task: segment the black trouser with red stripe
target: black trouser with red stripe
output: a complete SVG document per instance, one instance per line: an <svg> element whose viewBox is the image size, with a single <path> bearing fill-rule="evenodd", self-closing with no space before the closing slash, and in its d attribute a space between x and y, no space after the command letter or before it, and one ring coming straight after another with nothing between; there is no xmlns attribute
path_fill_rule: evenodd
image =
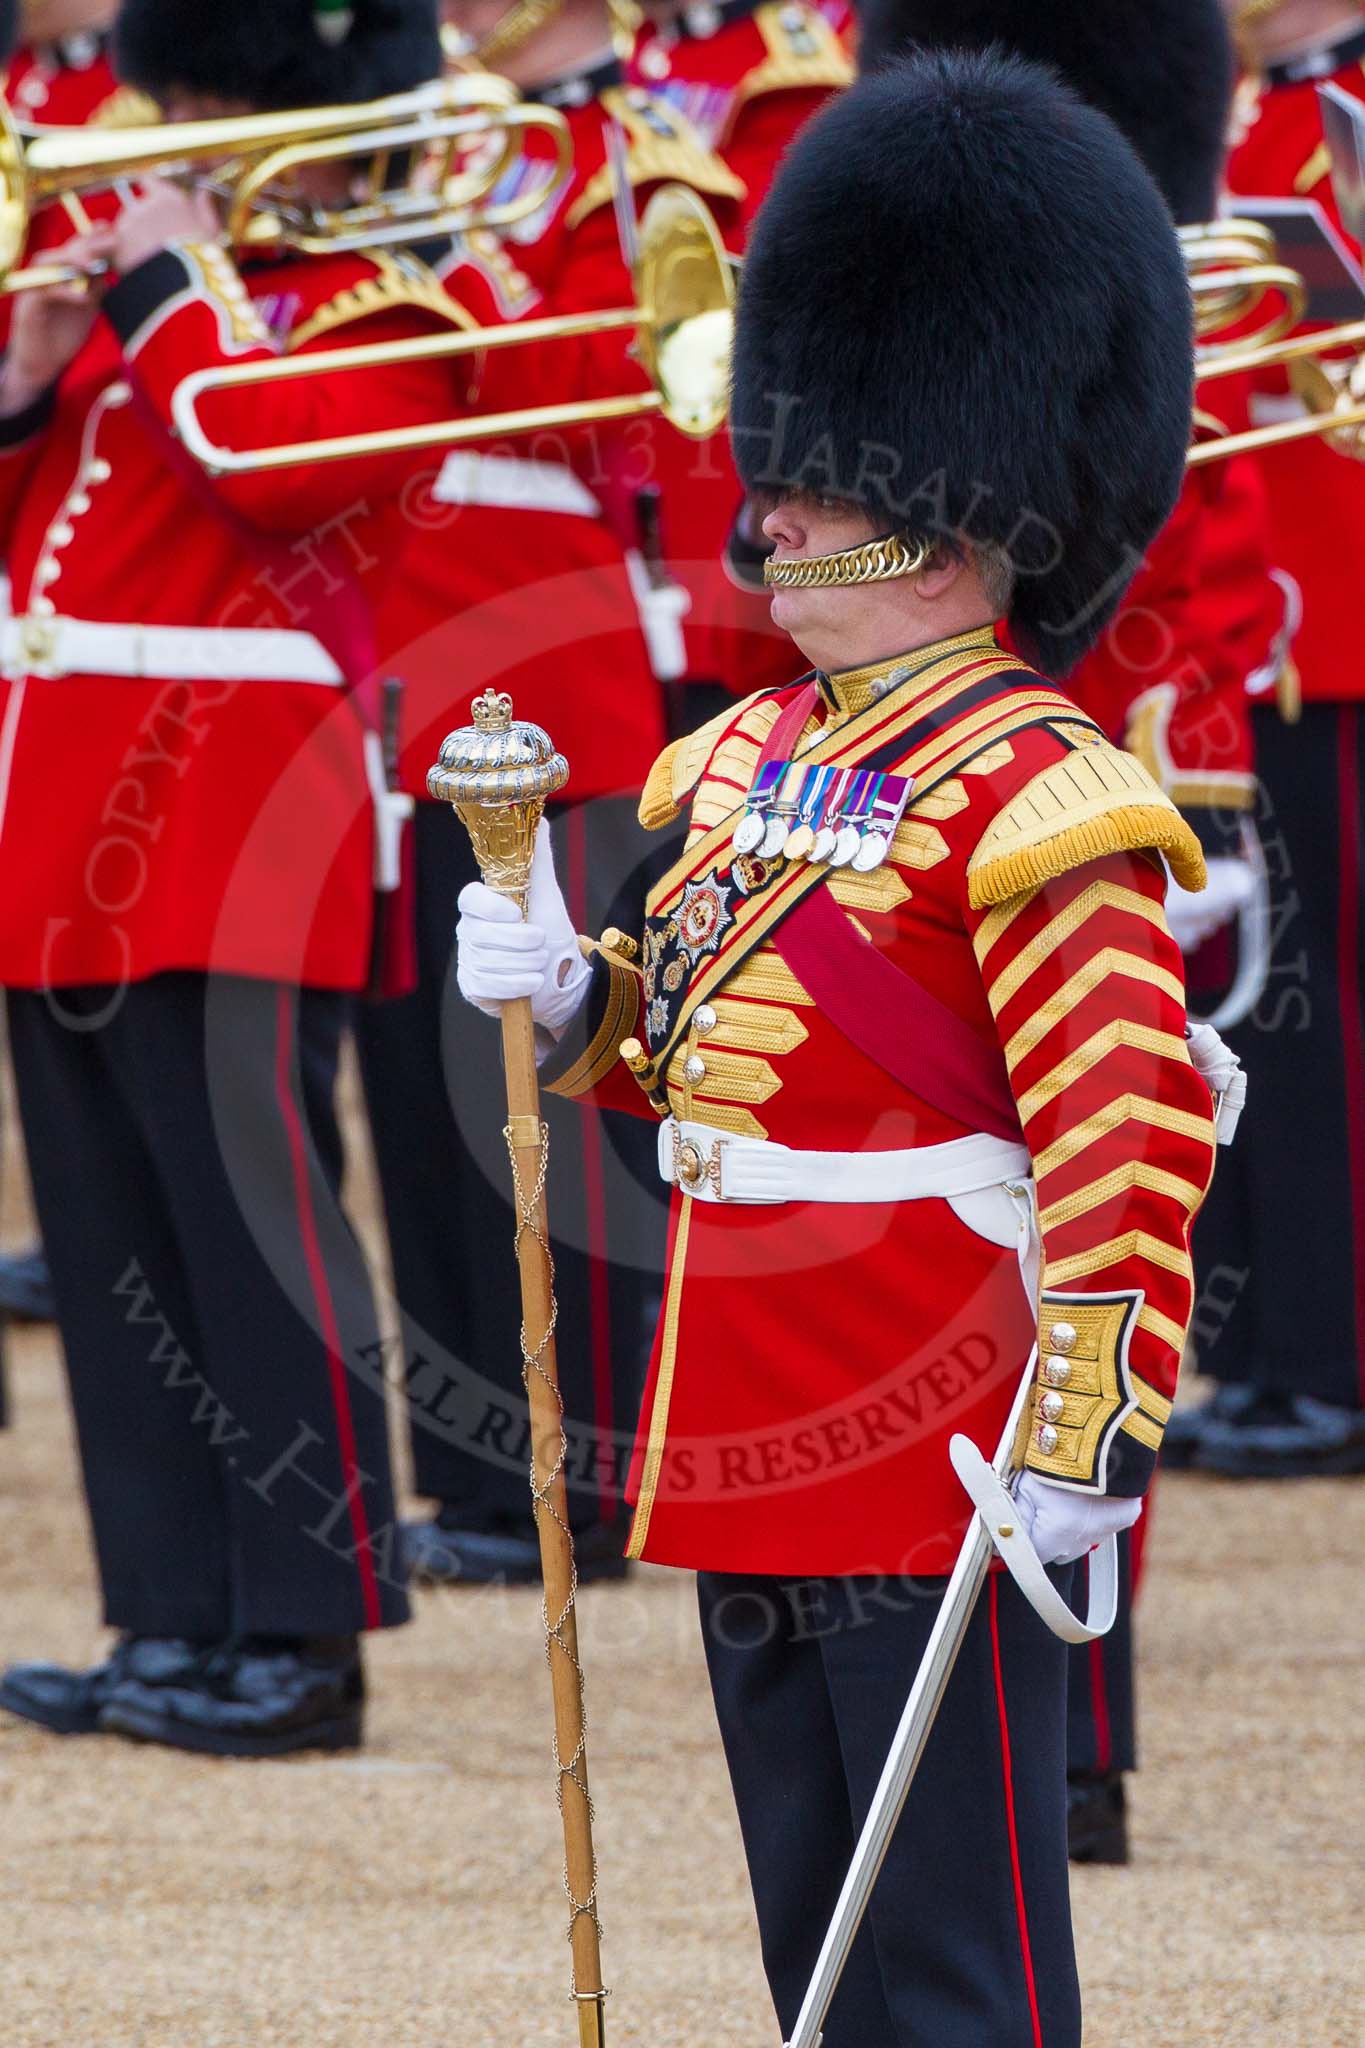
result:
<svg viewBox="0 0 1365 2048"><path fill-rule="evenodd" d="M1270 877L1272 958L1267 988L1246 1022L1226 1034L1248 1070L1248 1105L1234 1145L1223 1150L1193 1238L1198 1292L1192 1330L1202 1369L1217 1377L1356 1409L1365 1404L1365 852L1365 705L1309 703L1299 724L1288 727L1269 706L1256 712L1257 765L1264 792L1259 827ZM1208 1010L1202 981L1210 978L1209 948L1191 966L1191 1007Z"/></svg>
<svg viewBox="0 0 1365 2048"><path fill-rule="evenodd" d="M411 996L361 1009L357 1036L386 1213L400 1320L417 1492L439 1501L454 1525L482 1533L531 1534L527 1408L521 1379L520 1312L505 1126L506 1104L497 1024L462 1001L453 972L458 892L479 875L468 836L446 805L421 803L416 818L418 987ZM556 1350L571 1444L566 1468L571 1520L578 1530L616 1517L658 1304L666 1221L654 1122L544 1096L550 1147L549 1205L559 1307ZM673 841L642 833L631 799L605 799L559 809L553 821L557 871L577 930L596 933L640 901L642 875L667 863Z"/></svg>
<svg viewBox="0 0 1365 2048"><path fill-rule="evenodd" d="M164 974L124 987L9 993L11 1046L35 1199L52 1270L107 1621L122 1630L208 1642L244 1635L336 1635L401 1622L408 1611L395 1560L394 1506L373 1302L361 1253L338 1203L343 1148L333 1100L339 1047L351 1006L341 995L190 972Z"/></svg>
<svg viewBox="0 0 1365 2048"><path fill-rule="evenodd" d="M1109 1633L1095 1641L1072 1646L1068 1653L1067 1748L1069 1772L1099 1776L1137 1768L1134 1685L1133 1600L1133 1531L1123 1531L1118 1535L1119 1571L1119 1597L1115 1622Z"/></svg>
<svg viewBox="0 0 1365 2048"><path fill-rule="evenodd" d="M1070 1918L1065 1785L1065 1647L1042 1625L1006 1574L993 1573L977 1609L825 2029L824 2048L1079 2048L1080 2006ZM705 1572L699 1582L703 1635L757 1910L765 1969L784 2036L789 2036L937 1610L944 1582L870 1578L791 1580ZM1071 1571L1053 1574L1067 1591Z"/></svg>

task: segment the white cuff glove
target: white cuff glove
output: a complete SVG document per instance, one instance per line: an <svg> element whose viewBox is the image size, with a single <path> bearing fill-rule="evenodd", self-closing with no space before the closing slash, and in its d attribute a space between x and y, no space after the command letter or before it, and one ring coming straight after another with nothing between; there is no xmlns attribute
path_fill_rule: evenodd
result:
<svg viewBox="0 0 1365 2048"><path fill-rule="evenodd" d="M1019 1482L1014 1498L1025 1528L1042 1565L1073 1562L1098 1546L1108 1536L1135 1525L1144 1507L1141 1499L1090 1495L1059 1487L1026 1470Z"/></svg>
<svg viewBox="0 0 1365 2048"><path fill-rule="evenodd" d="M1219 1103L1216 1130L1219 1144L1227 1145L1233 1140L1247 1098L1247 1077L1239 1058L1211 1025L1191 1020L1186 1026L1186 1037L1192 1063Z"/></svg>
<svg viewBox="0 0 1365 2048"><path fill-rule="evenodd" d="M1255 873L1246 861L1234 856L1215 856L1207 861L1208 882L1204 890L1196 892L1187 891L1172 878L1167 891L1165 909L1168 925L1182 952L1190 954L1239 912L1256 891Z"/></svg>
<svg viewBox="0 0 1365 2048"><path fill-rule="evenodd" d="M515 903L480 883L471 883L460 892L456 932L458 985L466 1000L490 1016L497 1016L508 1001L529 996L535 1023L555 1039L562 1034L586 998L591 969L582 955L555 873L548 828L542 820L538 830L531 872L526 921L522 920Z"/></svg>

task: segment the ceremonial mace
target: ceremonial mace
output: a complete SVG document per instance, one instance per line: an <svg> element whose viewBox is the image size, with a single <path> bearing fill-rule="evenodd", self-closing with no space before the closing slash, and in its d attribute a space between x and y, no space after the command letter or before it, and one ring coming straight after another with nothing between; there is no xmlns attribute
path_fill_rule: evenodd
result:
<svg viewBox="0 0 1365 2048"><path fill-rule="evenodd" d="M567 1454L554 1337L557 1316L547 1218L548 1135L541 1119L531 1000L523 998L502 1005L501 1022L508 1120L506 1129L516 1216L515 1246L521 1287L523 1376L528 1398L532 1447L531 1483L544 1586L543 1613L553 1692L553 1749L565 1850L564 1881L569 1900L574 1999L578 2008L580 2048L604 2048L605 2029L596 1868L586 1756L586 1713L576 1625L577 1571L567 1509L564 1469ZM546 800L566 785L569 767L540 726L513 719L511 697L489 690L472 703L473 724L448 735L427 781L430 796L450 803L470 835L485 885L514 901L525 918L536 835Z"/></svg>

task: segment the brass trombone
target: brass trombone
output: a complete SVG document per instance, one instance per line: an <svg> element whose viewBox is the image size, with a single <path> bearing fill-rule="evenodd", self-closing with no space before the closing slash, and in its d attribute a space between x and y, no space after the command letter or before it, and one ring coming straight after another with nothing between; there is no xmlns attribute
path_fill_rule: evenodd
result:
<svg viewBox="0 0 1365 2048"><path fill-rule="evenodd" d="M1203 361L1214 361L1222 350L1242 350L1245 340L1222 344L1205 339L1226 328L1245 323L1258 314L1271 293L1280 296L1279 310L1262 316L1253 338L1262 346L1293 331L1303 317L1308 301L1307 285L1299 273L1278 262L1273 233L1260 221L1229 218L1178 230L1194 301L1196 334L1204 348Z"/></svg>
<svg viewBox="0 0 1365 2048"><path fill-rule="evenodd" d="M196 176L226 198L224 240L234 248L284 244L306 253L332 253L483 227L504 228L531 213L569 172L572 146L566 121L558 111L520 100L508 81L489 73L465 73L372 102L107 131L91 128L22 130L0 102L0 294L96 275L56 263L17 268L34 214L44 203L64 202L150 172ZM282 185L302 165L347 161L364 156L370 167L350 205L321 209L294 199ZM493 194L533 130L552 137L556 154L547 179L507 199ZM411 158L403 180L390 188L388 180L395 152ZM492 137L498 144L469 161L470 147Z"/></svg>
<svg viewBox="0 0 1365 2048"><path fill-rule="evenodd" d="M173 395L173 417L183 444L211 475L259 473L304 463L473 442L580 424L660 414L686 435L700 439L716 431L725 419L734 295L733 271L710 212L688 187L666 184L651 197L640 222L632 273L636 303L579 314L551 316L388 343L374 343L203 370L184 378ZM489 351L628 330L635 330L634 352L649 378L651 389L503 412L252 449L233 449L211 441L195 410L204 395L340 372L474 355Z"/></svg>

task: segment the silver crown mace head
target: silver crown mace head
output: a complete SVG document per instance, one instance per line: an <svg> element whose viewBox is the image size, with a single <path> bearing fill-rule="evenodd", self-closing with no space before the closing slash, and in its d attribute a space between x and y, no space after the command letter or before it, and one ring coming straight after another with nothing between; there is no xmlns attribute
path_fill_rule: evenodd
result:
<svg viewBox="0 0 1365 2048"><path fill-rule="evenodd" d="M438 801L494 807L542 803L565 787L570 769L541 726L513 718L511 697L490 690L472 703L472 724L450 734L441 745L438 762L428 774L428 793Z"/></svg>
<svg viewBox="0 0 1365 2048"><path fill-rule="evenodd" d="M469 832L484 881L490 887L518 901L524 910L537 829L547 799L559 792L568 780L569 766L540 725L514 719L511 697L489 690L472 703L472 723L447 736L441 747L437 764L428 772L427 785L432 799L451 803Z"/></svg>

